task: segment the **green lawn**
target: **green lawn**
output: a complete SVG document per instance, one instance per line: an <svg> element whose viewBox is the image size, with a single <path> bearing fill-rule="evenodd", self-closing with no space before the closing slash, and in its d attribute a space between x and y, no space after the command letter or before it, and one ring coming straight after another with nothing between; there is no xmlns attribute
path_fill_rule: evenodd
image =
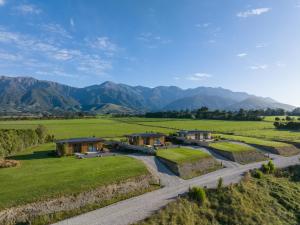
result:
<svg viewBox="0 0 300 225"><path fill-rule="evenodd" d="M73 157L65 157L59 158L48 155L49 151L55 147L51 144L47 144L42 146L33 148L13 157L21 162L21 167L0 169L0 210L4 208L32 202L36 200L71 194L98 187L104 185L123 181L130 178L148 173L146 168L142 162L125 156L114 156L99 158L93 158L80 160Z"/></svg>
<svg viewBox="0 0 300 225"><path fill-rule="evenodd" d="M157 156L174 162L178 164L182 164L183 163L196 161L203 158L210 157L210 155L206 153L199 150L197 150L186 148L173 148L169 149L162 149L157 151Z"/></svg>
<svg viewBox="0 0 300 225"><path fill-rule="evenodd" d="M222 151L235 153L236 152L254 151L256 151L256 149L250 146L245 145L241 144L234 143L228 142L217 142L215 143L211 143L209 146L218 150Z"/></svg>
<svg viewBox="0 0 300 225"><path fill-rule="evenodd" d="M269 141L261 139L248 137L241 136L229 135L220 135L221 138L230 140L243 142L249 144L259 145L269 147L288 147L292 145L284 143L281 142Z"/></svg>

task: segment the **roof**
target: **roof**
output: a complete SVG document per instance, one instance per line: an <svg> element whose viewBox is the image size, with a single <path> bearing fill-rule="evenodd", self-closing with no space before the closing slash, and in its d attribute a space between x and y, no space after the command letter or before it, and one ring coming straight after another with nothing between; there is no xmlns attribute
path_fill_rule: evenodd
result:
<svg viewBox="0 0 300 225"><path fill-rule="evenodd" d="M159 137L166 136L165 134L161 133L133 133L135 134L125 135L128 137Z"/></svg>
<svg viewBox="0 0 300 225"><path fill-rule="evenodd" d="M57 140L56 143L77 143L92 142L102 142L105 140L101 138L73 138L71 139L67 139Z"/></svg>
<svg viewBox="0 0 300 225"><path fill-rule="evenodd" d="M211 131L203 130L182 130L177 133L180 133L190 134L201 133L211 133Z"/></svg>

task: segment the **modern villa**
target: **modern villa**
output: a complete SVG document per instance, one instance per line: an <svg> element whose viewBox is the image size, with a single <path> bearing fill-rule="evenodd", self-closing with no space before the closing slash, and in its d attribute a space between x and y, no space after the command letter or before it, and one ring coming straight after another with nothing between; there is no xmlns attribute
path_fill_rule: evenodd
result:
<svg viewBox="0 0 300 225"><path fill-rule="evenodd" d="M75 153L79 153L96 152L103 150L104 139L100 138L71 138L73 139L68 139L60 140L56 141L56 149L57 153L59 156L66 155L71 155Z"/></svg>
<svg viewBox="0 0 300 225"><path fill-rule="evenodd" d="M211 132L210 131L196 130L184 130L177 132L179 136L179 137L183 138L187 140L195 140L200 141L211 140L212 138Z"/></svg>
<svg viewBox="0 0 300 225"><path fill-rule="evenodd" d="M161 146L165 145L165 136L167 135L160 133L139 133L135 134L127 135L128 141L130 145L143 146L147 145L152 146Z"/></svg>

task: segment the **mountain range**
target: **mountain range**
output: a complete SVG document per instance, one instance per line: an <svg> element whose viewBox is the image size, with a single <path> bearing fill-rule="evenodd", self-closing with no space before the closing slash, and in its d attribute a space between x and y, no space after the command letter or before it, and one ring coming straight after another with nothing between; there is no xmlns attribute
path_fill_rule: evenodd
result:
<svg viewBox="0 0 300 225"><path fill-rule="evenodd" d="M38 80L30 77L14 77L0 76L0 112L28 112L35 113L40 112L63 111L80 111L100 113L132 113L152 111L182 110L187 109L191 110L205 106L211 109L229 110L250 109L282 108L286 110L292 110L296 107L290 105L281 103L269 98L260 97L242 92L234 92L223 88L201 87L186 89L182 89L175 86L159 86L154 88L150 88L141 86L131 86L123 84L118 84L108 81L98 85L94 85L82 88L73 87L49 81Z"/></svg>

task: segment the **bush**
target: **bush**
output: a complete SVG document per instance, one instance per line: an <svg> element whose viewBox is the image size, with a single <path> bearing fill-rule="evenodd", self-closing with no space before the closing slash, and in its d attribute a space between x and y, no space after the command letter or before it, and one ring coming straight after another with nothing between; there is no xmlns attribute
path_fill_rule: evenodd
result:
<svg viewBox="0 0 300 225"><path fill-rule="evenodd" d="M251 172L252 177L259 179L261 179L263 176L263 174L260 170L256 169Z"/></svg>
<svg viewBox="0 0 300 225"><path fill-rule="evenodd" d="M47 131L44 126L40 126L34 130L32 129L0 129L0 158L4 158L15 153L23 150L29 147L34 146L40 143L44 143L45 141L49 141L55 138L54 137L53 135L47 135Z"/></svg>
<svg viewBox="0 0 300 225"><path fill-rule="evenodd" d="M206 197L206 193L204 189L200 187L192 187L191 189L190 187L188 194L189 198L196 201L200 204L204 204L205 203L207 199Z"/></svg>
<svg viewBox="0 0 300 225"><path fill-rule="evenodd" d="M270 169L268 165L269 164L262 164L261 171L266 174L269 174L270 173Z"/></svg>
<svg viewBox="0 0 300 225"><path fill-rule="evenodd" d="M223 186L223 179L221 176L218 180L218 182L217 189L220 190Z"/></svg>
<svg viewBox="0 0 300 225"><path fill-rule="evenodd" d="M263 164L261 168L261 171L266 174L271 174L275 172L275 166L273 162L273 161L270 160L267 164Z"/></svg>
<svg viewBox="0 0 300 225"><path fill-rule="evenodd" d="M270 160L267 165L268 165L269 169L270 174L271 173L274 173L275 171L275 166L273 162L273 161Z"/></svg>

